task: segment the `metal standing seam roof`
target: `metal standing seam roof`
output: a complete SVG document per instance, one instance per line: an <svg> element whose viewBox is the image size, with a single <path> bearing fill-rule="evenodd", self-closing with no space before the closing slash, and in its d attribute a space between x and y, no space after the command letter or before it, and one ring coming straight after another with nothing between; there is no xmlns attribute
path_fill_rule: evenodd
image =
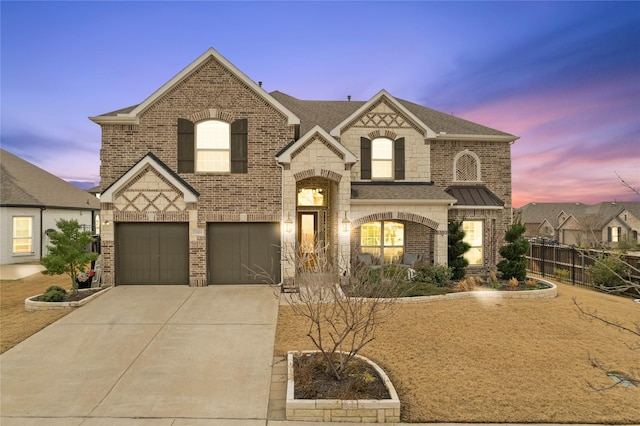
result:
<svg viewBox="0 0 640 426"><path fill-rule="evenodd" d="M44 207L89 210L100 210L100 202L95 196L20 158L4 150L0 150L0 205L7 206Z"/></svg>
<svg viewBox="0 0 640 426"><path fill-rule="evenodd" d="M450 186L444 191L457 200L456 206L489 207L503 207L506 203L484 186Z"/></svg>

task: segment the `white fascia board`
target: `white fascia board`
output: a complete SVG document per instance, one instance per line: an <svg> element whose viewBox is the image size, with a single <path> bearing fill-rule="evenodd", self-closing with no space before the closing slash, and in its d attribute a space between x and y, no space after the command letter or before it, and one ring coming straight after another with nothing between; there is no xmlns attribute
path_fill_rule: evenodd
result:
<svg viewBox="0 0 640 426"><path fill-rule="evenodd" d="M519 136L507 135L480 135L458 134L450 134L445 132L441 132L434 136L427 139L434 140L450 140L473 141L481 141L514 142L520 138Z"/></svg>
<svg viewBox="0 0 640 426"><path fill-rule="evenodd" d="M92 121L98 124L132 124L136 125L139 124L139 117L131 117L126 114L119 114L115 116L99 116L87 117Z"/></svg>
<svg viewBox="0 0 640 426"><path fill-rule="evenodd" d="M313 139L316 134L318 134L325 139L344 155L344 162L347 164L353 164L357 162L356 156L340 143L320 126L316 125L281 154L277 157L277 161L282 164L287 164L291 162L291 153L295 152L300 147L304 145L308 140Z"/></svg>
<svg viewBox="0 0 640 426"><path fill-rule="evenodd" d="M148 156L146 156L130 169L122 176L117 181L101 194L100 203L113 203L113 195L134 178L148 165L152 167L183 194L184 200L188 203L197 201L197 197L190 189L185 186L163 167L152 158Z"/></svg>
<svg viewBox="0 0 640 426"><path fill-rule="evenodd" d="M105 121L103 117L91 117L90 119L95 122L101 124L102 120L106 123L124 123L133 118L137 118L138 115L189 75L202 64L211 57L213 57L234 74L249 87L262 97L279 111L287 117L288 125L293 125L300 124L299 118L271 96L263 89L212 47L210 48L199 57L157 90L134 109L128 113L122 114Z"/></svg>
<svg viewBox="0 0 640 426"><path fill-rule="evenodd" d="M434 138L436 137L436 133L401 104L391 95L384 89L383 89L368 101L360 108L339 124L335 128L331 130L330 134L335 137L341 137L342 128L361 115L382 97L386 97L390 103L391 103L405 115L423 130L427 139Z"/></svg>

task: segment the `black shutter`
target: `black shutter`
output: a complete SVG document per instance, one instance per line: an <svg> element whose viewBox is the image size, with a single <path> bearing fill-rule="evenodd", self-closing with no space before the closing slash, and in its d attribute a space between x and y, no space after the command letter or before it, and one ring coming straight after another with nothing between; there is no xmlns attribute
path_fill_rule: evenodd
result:
<svg viewBox="0 0 640 426"><path fill-rule="evenodd" d="M361 164L361 179L371 179L372 175L371 156L371 140L361 137L361 156L360 160Z"/></svg>
<svg viewBox="0 0 640 426"><path fill-rule="evenodd" d="M231 173L247 173L248 153L247 141L248 129L248 119L238 119L231 124L231 143L230 147L231 153Z"/></svg>
<svg viewBox="0 0 640 426"><path fill-rule="evenodd" d="M394 141L394 180L405 180L405 138L399 138Z"/></svg>
<svg viewBox="0 0 640 426"><path fill-rule="evenodd" d="M194 140L195 128L194 123L185 119L178 118L178 127L177 131L178 147L178 173L194 173L194 161L195 139Z"/></svg>
<svg viewBox="0 0 640 426"><path fill-rule="evenodd" d="M622 234L622 228L620 227L618 227L618 242L622 241L621 240Z"/></svg>
<svg viewBox="0 0 640 426"><path fill-rule="evenodd" d="M607 228L608 236L608 242L611 242L612 240L612 231L611 227L609 227Z"/></svg>

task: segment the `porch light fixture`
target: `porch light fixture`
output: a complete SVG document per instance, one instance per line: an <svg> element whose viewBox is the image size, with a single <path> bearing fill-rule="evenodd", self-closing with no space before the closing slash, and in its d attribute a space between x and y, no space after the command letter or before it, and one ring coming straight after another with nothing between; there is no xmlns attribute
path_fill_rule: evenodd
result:
<svg viewBox="0 0 640 426"><path fill-rule="evenodd" d="M350 229L350 225L351 223L347 217L347 211L345 211L344 218L342 221L342 229L343 233L349 233Z"/></svg>
<svg viewBox="0 0 640 426"><path fill-rule="evenodd" d="M284 221L285 225L285 232L287 233L291 233L292 231L293 226L293 222L290 216L290 212L288 212L287 215L287 219Z"/></svg>

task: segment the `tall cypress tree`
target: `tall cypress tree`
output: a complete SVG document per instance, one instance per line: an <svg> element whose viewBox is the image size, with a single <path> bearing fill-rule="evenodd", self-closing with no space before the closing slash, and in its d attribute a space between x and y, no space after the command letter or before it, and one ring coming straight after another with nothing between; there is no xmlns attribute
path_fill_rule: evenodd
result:
<svg viewBox="0 0 640 426"><path fill-rule="evenodd" d="M451 221L448 225L448 263L452 270L452 279L457 280L464 278L466 274L466 268L469 264L468 260L464 258L464 254L471 248L471 245L463 241L465 233L462 226L462 220L458 221Z"/></svg>

